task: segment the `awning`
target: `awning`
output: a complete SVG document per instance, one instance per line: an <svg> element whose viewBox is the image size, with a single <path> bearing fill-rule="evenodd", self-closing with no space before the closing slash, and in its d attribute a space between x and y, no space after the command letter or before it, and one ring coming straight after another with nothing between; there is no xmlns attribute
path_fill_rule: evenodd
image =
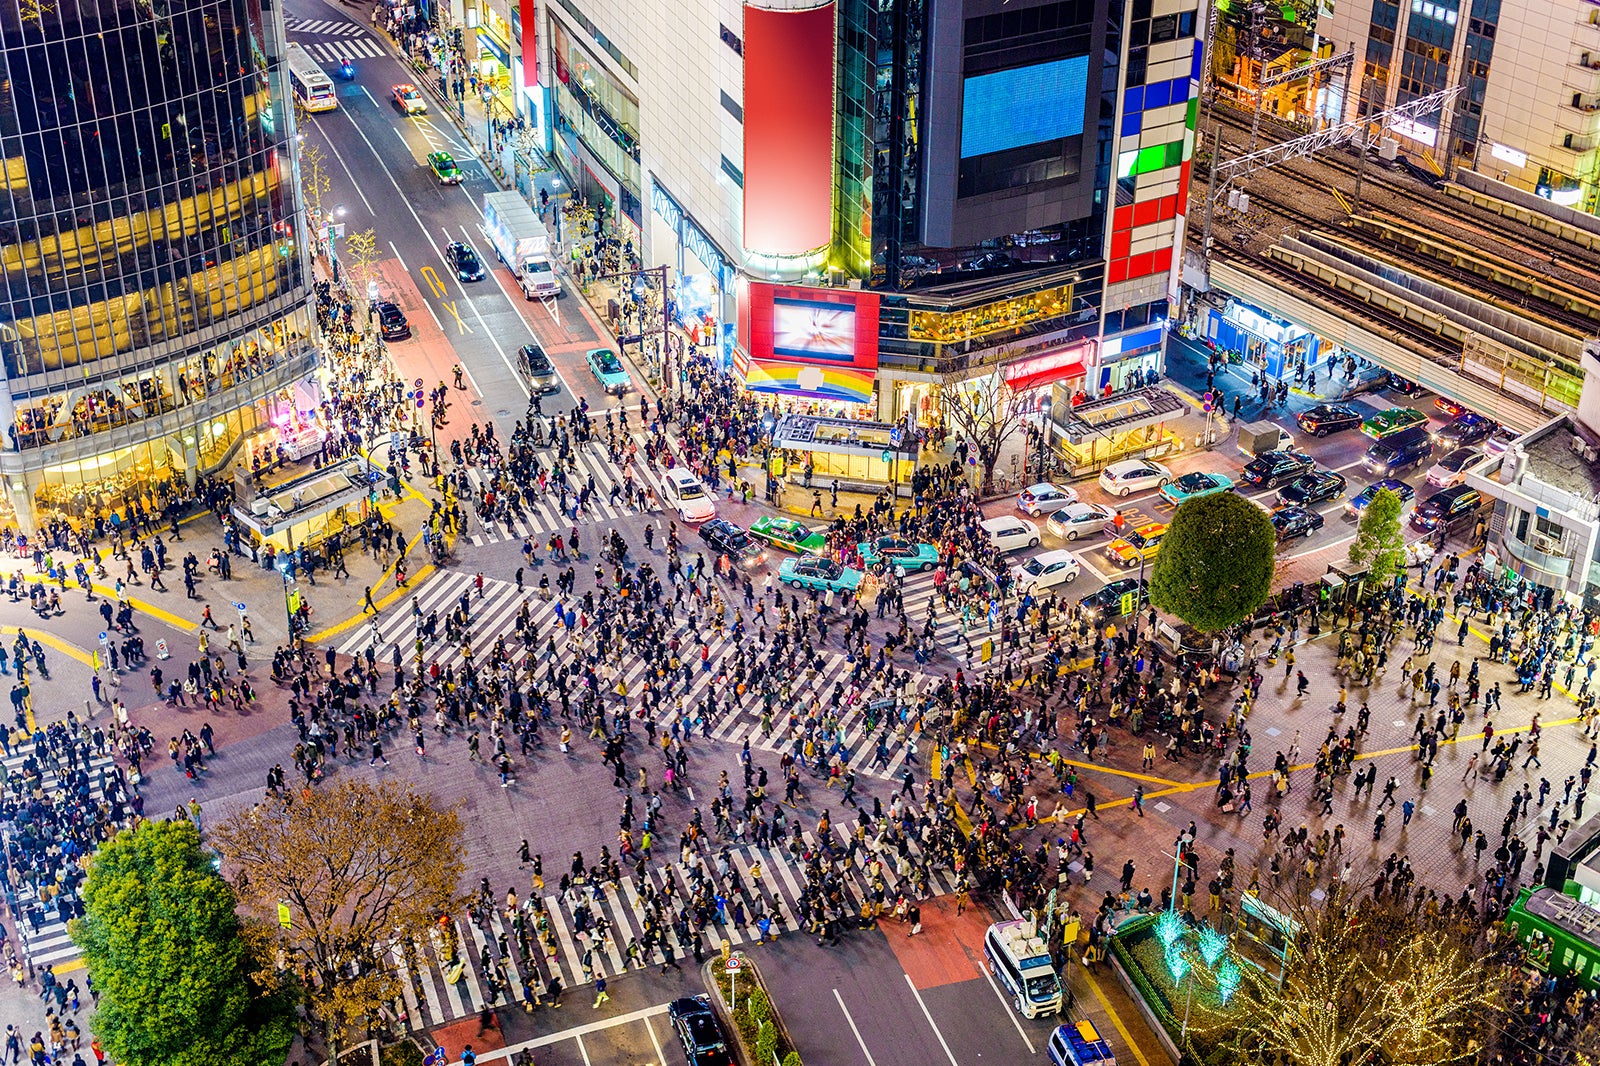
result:
<svg viewBox="0 0 1600 1066"><path fill-rule="evenodd" d="M1079 359L1058 366L1035 369L1024 368L1020 373L1006 376L1005 380L1014 392L1021 393L1046 385L1083 376L1086 372L1086 364Z"/></svg>
<svg viewBox="0 0 1600 1066"><path fill-rule="evenodd" d="M498 62L509 69L510 65L510 58L508 49L482 28L477 31L478 40L480 45L480 51L486 51L494 55Z"/></svg>
<svg viewBox="0 0 1600 1066"><path fill-rule="evenodd" d="M822 367L772 360L748 359L744 377L745 387L752 391L784 394L855 403L865 403L871 401L875 371L849 368Z"/></svg>

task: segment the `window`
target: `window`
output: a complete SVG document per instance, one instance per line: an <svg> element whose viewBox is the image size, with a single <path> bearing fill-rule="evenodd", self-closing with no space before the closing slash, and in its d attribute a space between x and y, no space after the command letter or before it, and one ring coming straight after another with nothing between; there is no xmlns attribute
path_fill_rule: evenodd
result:
<svg viewBox="0 0 1600 1066"><path fill-rule="evenodd" d="M719 24L719 34L721 41L737 54L742 55L742 39L726 26Z"/></svg>
<svg viewBox="0 0 1600 1066"><path fill-rule="evenodd" d="M744 119L742 108L732 97L723 90L720 94L720 101L723 108L738 121L742 123Z"/></svg>
<svg viewBox="0 0 1600 1066"><path fill-rule="evenodd" d="M743 178L742 171L738 168L725 156L720 156L720 169L726 175L739 187L743 189Z"/></svg>

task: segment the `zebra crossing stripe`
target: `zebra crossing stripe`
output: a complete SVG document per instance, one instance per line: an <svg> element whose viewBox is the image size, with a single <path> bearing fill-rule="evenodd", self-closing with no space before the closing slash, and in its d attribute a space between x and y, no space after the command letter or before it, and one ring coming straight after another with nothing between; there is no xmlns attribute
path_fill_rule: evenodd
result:
<svg viewBox="0 0 1600 1066"><path fill-rule="evenodd" d="M364 34L365 30L361 24L342 20L323 19L319 20L301 20L296 19L285 21L286 30L295 34L314 35L355 36Z"/></svg>

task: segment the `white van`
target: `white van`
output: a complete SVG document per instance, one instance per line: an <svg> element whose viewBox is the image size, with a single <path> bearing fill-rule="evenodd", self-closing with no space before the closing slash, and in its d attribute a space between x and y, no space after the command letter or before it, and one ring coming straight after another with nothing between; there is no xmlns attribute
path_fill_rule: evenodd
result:
<svg viewBox="0 0 1600 1066"><path fill-rule="evenodd" d="M1063 988L1044 940L1038 936L1035 924L1031 921L1019 919L992 924L987 931L984 944L991 974L1011 993L1014 1007L1025 1017L1033 1018L1049 1014L1059 1014L1064 1006Z"/></svg>
<svg viewBox="0 0 1600 1066"><path fill-rule="evenodd" d="M1003 553L1038 546L1040 539L1038 525L1029 520L1006 515L982 520L979 525L996 550Z"/></svg>
<svg viewBox="0 0 1600 1066"><path fill-rule="evenodd" d="M692 472L684 468L674 468L666 472L665 483L667 502L673 506L683 521L696 524L709 520L716 512L714 499L705 487Z"/></svg>

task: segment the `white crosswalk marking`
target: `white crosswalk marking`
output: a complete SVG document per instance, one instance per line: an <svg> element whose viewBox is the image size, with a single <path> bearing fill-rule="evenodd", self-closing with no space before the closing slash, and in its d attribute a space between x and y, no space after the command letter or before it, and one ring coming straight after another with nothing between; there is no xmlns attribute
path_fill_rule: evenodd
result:
<svg viewBox="0 0 1600 1066"><path fill-rule="evenodd" d="M359 23L342 20L321 19L317 20L287 19L285 23L287 32L297 35L326 36L363 36L366 31L364 26Z"/></svg>
<svg viewBox="0 0 1600 1066"><path fill-rule="evenodd" d="M581 989L597 974L612 977L629 969L629 945L644 938L647 889L632 875L624 875L618 884L575 886L566 902L554 894L521 905L528 951L524 952L511 920L498 911L490 917L488 932L466 919L456 922L458 961L435 931L426 950L418 946L415 957L418 973L411 975L400 946L392 946L388 960L401 985L401 996L412 1028L432 1027L498 1005L544 994L551 976L557 974L566 990ZM744 886L743 898L715 874L711 859L704 865L725 905L700 933L703 950L709 952L723 939L736 944L760 939L758 920L762 909L772 915L770 936L801 931L799 898L806 878L799 862L781 846L728 845L728 854ZM857 912L871 891L871 865L881 860L889 903L902 879L897 869L898 845L887 845L875 852L870 844L841 866L841 878L850 912ZM669 883L679 905L692 897L690 877L679 862L649 866L644 873L650 895L661 899ZM930 873L929 890L936 895L957 891L960 878L949 868L937 863ZM693 943L683 943L670 928L672 913L660 936L671 944L675 960L693 956ZM548 956L536 928L541 905L556 946L555 956ZM667 958L658 943L631 965L660 966ZM573 914L579 905L588 911L587 932L577 933ZM920 863L923 849L913 837L904 842L911 859ZM505 974L491 999L485 978L492 972ZM802 834L807 847L816 850L817 840L810 833ZM447 980L457 961L461 972L453 984ZM602 922L610 927L603 940L595 934ZM585 973L584 954L588 951L591 970ZM506 951L502 954L498 939L504 934ZM753 876L756 863L762 868L759 879ZM735 924L737 912L743 913L743 924Z"/></svg>
<svg viewBox="0 0 1600 1066"><path fill-rule="evenodd" d="M553 486L542 492L537 489L523 497L520 515L486 524L479 519L472 501L464 501L461 507L469 513L467 539L476 546L529 537L537 538L565 530L575 524L591 525L643 513L635 504L620 497L613 504L611 493L612 486L626 487L627 479L622 466L612 460L602 445L591 442L577 447L574 453L574 469L568 473L568 484L575 490L567 494L567 511L561 510L561 495ZM654 493L658 502L662 498L663 488L659 474L641 456L630 466L634 485ZM489 486L493 477L484 469L476 466L467 468L467 476L476 496ZM592 479L596 490L579 516L574 518L571 511L578 493ZM540 462L546 462L554 453L544 452Z"/></svg>
<svg viewBox="0 0 1600 1066"><path fill-rule="evenodd" d="M373 58L380 58L384 54L375 41L370 38L358 38L334 43L312 42L304 46L314 59L329 67L337 67L347 59L351 60Z"/></svg>
<svg viewBox="0 0 1600 1066"><path fill-rule="evenodd" d="M23 955L35 966L56 965L79 958L80 952L71 939L57 899L42 902L33 886L22 879L20 867L6 878L15 899L8 901L23 947ZM34 750L31 742L13 748L14 753L2 760L7 778L15 782L24 773L24 763ZM91 756L86 768L92 793L98 797L102 770L114 764L111 756ZM43 768L39 786L47 793L59 793L65 785L47 763Z"/></svg>

